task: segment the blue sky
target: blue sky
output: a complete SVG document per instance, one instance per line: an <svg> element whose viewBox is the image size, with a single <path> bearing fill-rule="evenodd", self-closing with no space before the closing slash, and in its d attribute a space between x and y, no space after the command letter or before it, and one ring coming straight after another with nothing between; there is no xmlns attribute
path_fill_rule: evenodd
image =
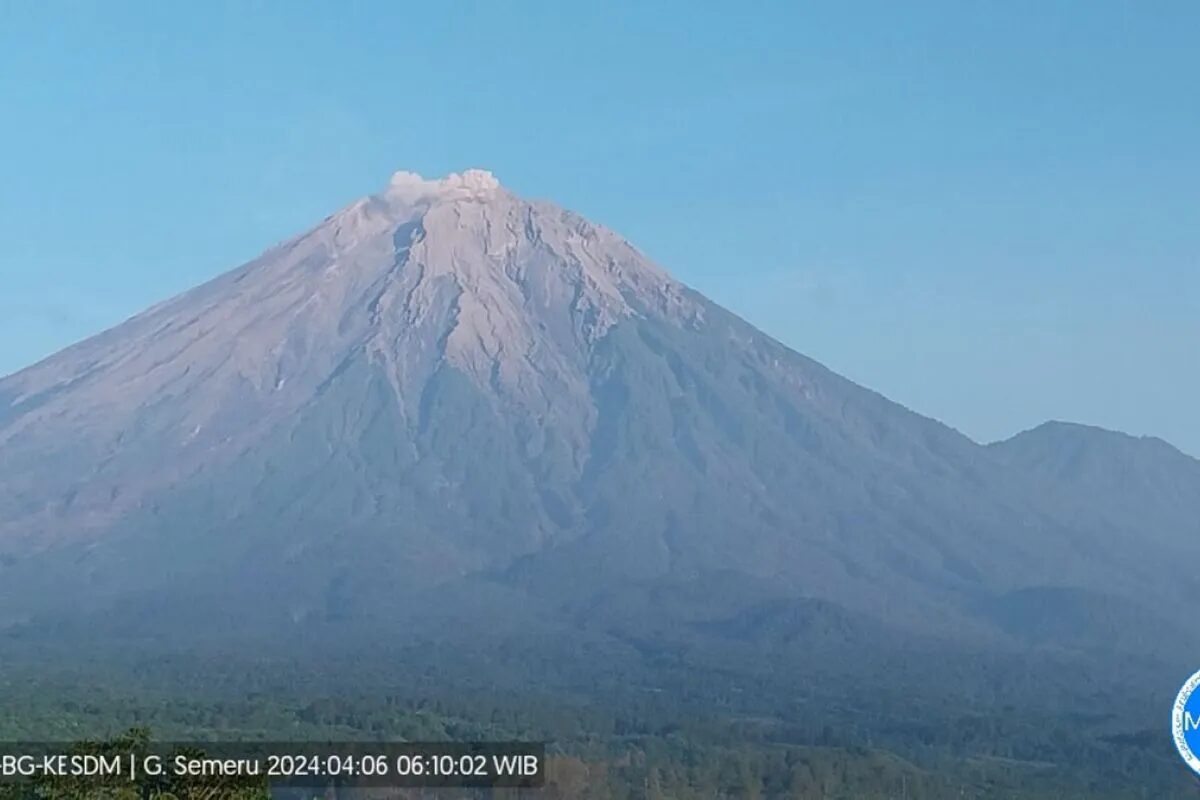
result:
<svg viewBox="0 0 1200 800"><path fill-rule="evenodd" d="M675 274L802 353L985 442L1057 417L1158 436L1200 455L1200 107L1194 82L1200 73L1200 6L1193 2L645 3L462 3L248 2L223 3L0 3L0 374L14 370L237 264L384 183L397 168L435 175L478 165L521 194L554 199L618 230Z"/></svg>

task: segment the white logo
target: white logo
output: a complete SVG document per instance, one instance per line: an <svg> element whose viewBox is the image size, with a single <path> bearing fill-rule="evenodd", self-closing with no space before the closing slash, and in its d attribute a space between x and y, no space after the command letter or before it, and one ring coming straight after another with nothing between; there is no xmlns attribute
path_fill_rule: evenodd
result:
<svg viewBox="0 0 1200 800"><path fill-rule="evenodd" d="M1200 775L1200 690L1200 672L1197 672L1185 683L1178 694L1173 707L1172 720L1172 732L1174 741L1179 754L1192 770Z"/></svg>

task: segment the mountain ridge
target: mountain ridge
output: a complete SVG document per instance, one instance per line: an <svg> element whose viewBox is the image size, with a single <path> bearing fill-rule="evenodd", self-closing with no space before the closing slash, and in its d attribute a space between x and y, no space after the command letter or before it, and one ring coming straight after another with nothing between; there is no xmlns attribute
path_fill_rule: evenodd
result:
<svg viewBox="0 0 1200 800"><path fill-rule="evenodd" d="M1059 435L1072 433L1105 436L1114 440L1131 441L1153 446L1164 446L1194 461L1200 461L1194 456L1161 437L1150 434L1134 434L1114 428L1107 428L1103 426L1058 419L1050 419L1032 427L1018 432L1006 438L984 443L983 446L991 448L1000 448L1022 437L1038 435Z"/></svg>
<svg viewBox="0 0 1200 800"><path fill-rule="evenodd" d="M754 620L761 631L790 629L754 616L753 608L829 603L903 631L947 631L973 643L1019 635L1027 589L1041 591L1086 626L1092 596L1105 621L1142 618L1110 609L1167 607L1185 595L1188 578L1178 562L1196 541L1186 499L1200 479L1184 470L1170 504L1148 491L1084 514L1091 485L1037 472L1013 446L983 446L844 378L767 336L674 279L615 233L546 202L520 200L482 170L433 181L398 172L384 192L361 199L248 263L0 382L0 599L9 625L75 616L78 609L149 609L166 619L211 606L211 619L254 618L265 627L403 613L407 602L433 603L430 592L498 592L527 601L537 617L589 619L609 631L644 623L622 610L623 597L655 597L654 586L721 586L709 616ZM997 622L989 602L1008 596L1024 604ZM1139 507L1160 507L1152 535L1139 533ZM672 618L647 599L646 620Z"/></svg>

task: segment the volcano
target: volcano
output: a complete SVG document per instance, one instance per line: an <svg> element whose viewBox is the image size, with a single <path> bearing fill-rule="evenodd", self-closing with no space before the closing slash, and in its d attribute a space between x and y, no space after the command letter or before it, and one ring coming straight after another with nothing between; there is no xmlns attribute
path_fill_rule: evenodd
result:
<svg viewBox="0 0 1200 800"><path fill-rule="evenodd" d="M870 640L936 635L983 647L1051 640L1057 646L1152 652L1179 638L1168 613L1195 592L1200 468L1167 444L1078 427L1049 426L989 448L857 385L784 346L674 279L617 234L550 203L517 198L486 171L473 170L434 181L398 172L387 186L235 270L0 382L0 625L11 631L52 623L171 631L175 637L372 623L377 637L404 639L413 615L490 615L488 625L547 624L564 634L591 628L658 641L685 626L697 638L815 642L832 629L870 632ZM1065 435L1087 459L1074 459L1057 444Z"/></svg>

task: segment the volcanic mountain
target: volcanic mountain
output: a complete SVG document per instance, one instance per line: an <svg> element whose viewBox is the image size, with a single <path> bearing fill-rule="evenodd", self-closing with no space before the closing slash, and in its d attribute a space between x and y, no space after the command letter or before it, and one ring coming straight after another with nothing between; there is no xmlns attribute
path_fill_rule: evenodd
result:
<svg viewBox="0 0 1200 800"><path fill-rule="evenodd" d="M977 643L1041 640L1049 629L1060 646L1151 649L1177 635L1167 613L1196 590L1198 463L1167 446L1085 429L1044 428L989 448L855 384L780 344L672 278L615 233L553 205L515 197L486 172L474 170L435 181L399 172L386 187L235 270L0 382L0 623L12 630L56 620L192 631L272 630L386 619L376 636L403 638L414 610L488 609L497 616L665 637L685 625L698 636L807 641L815 628L942 636Z"/></svg>

